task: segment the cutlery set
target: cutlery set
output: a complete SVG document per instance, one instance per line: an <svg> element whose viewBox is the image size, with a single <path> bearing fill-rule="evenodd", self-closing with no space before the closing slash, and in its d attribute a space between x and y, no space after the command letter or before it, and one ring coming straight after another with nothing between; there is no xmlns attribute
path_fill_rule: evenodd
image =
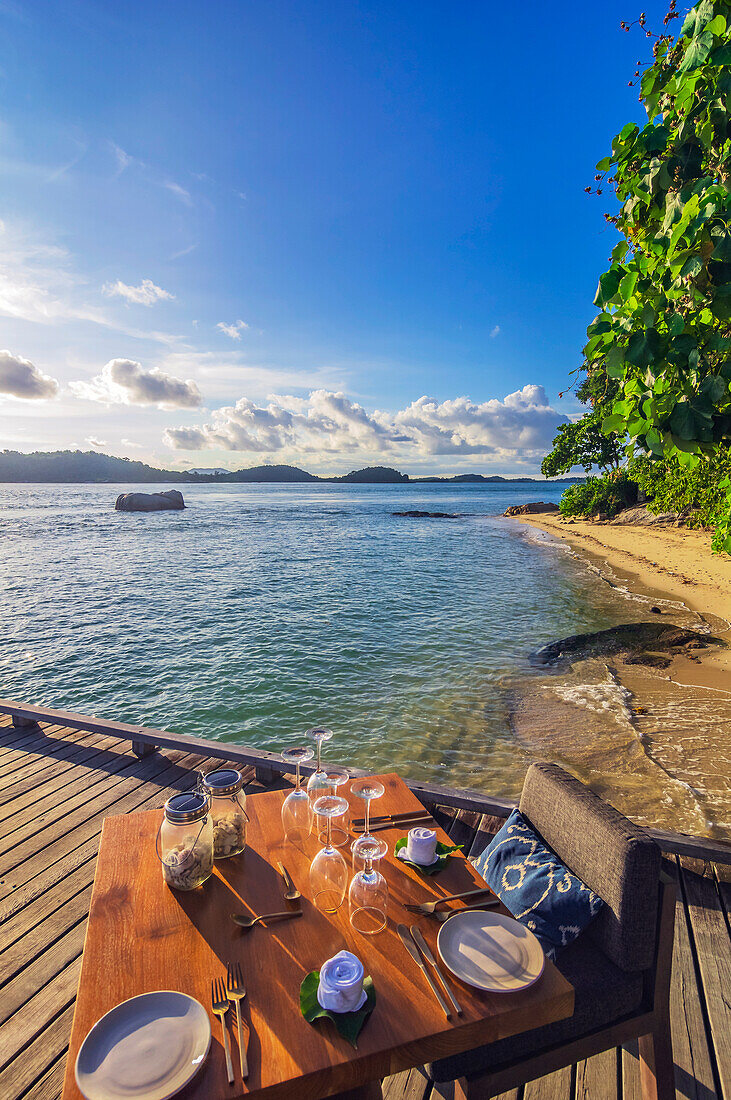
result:
<svg viewBox="0 0 731 1100"><path fill-rule="evenodd" d="M452 1019L452 1010L458 1015L462 1015L462 1009L419 928L415 925L398 924L397 932L403 944L426 978L447 1019ZM212 1009L221 1021L229 1084L235 1083L225 1018L230 1002L234 1002L237 1016L238 1038L242 1077L246 1079L248 1072L246 1049L243 1042L240 1003L246 994L239 963L228 966L226 989L221 978L212 983ZM457 914L497 906L500 900L492 896L474 906L465 906L457 910L439 910L440 906L447 902L481 897L492 892L488 886L450 895L425 903L405 903L404 908L417 915L430 917L442 924ZM370 831L433 821L430 815L425 811L371 818ZM247 931L261 921L296 919L303 915L302 909L297 909L252 916L231 913L231 918L241 929ZM283 864L279 861L277 866L284 884L284 896L287 901L294 902L300 899L301 895ZM353 832L362 834L365 830L365 818L357 818L352 821ZM450 1002L445 1001L442 989ZM432 968L439 982L432 976Z"/></svg>

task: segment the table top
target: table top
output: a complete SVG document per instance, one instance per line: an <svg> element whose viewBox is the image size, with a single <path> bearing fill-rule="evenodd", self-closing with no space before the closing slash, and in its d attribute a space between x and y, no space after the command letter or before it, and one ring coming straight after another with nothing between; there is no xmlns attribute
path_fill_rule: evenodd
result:
<svg viewBox="0 0 731 1100"><path fill-rule="evenodd" d="M179 990L196 998L210 1012L211 978L225 976L227 962L240 962L248 991L242 1012L250 1031L248 1053L250 1072L245 1084L240 1080L234 1011L227 1018L237 1084L227 1084L219 1020L211 1015L213 1042L206 1065L180 1096L186 1100L214 1100L250 1096L270 1100L313 1100L572 1015L574 990L548 959L540 981L520 993L489 994L463 984L440 963L462 1006L464 1015L447 1020L420 970L408 954L395 931L398 923L418 924L435 956L438 922L405 911L402 903L425 901L483 884L481 878L459 852L436 875L424 878L393 856L393 845L407 830L396 828L378 834L389 842L389 854L381 863L390 891L387 929L377 935L361 936L349 925L347 900L336 914L321 914L309 900L309 863L320 846L314 836L297 848L283 839L280 815L283 791L249 795L247 849L242 855L216 862L213 876L197 892L176 892L164 884L154 842L161 817L161 810L106 818L102 832L62 1100L82 1100L73 1073L79 1046L94 1023L116 1004L137 994L160 989ZM359 956L374 982L378 1003L359 1036L357 1050L337 1034L331 1021L305 1022L299 1010L299 987L305 975L344 947ZM281 860L301 892L304 917L242 932L229 916L233 910L251 915L287 909L276 861ZM379 777L385 786L385 796L372 804L373 815L420 809L422 804L395 773ZM349 795L354 816L363 816L364 802ZM450 839L439 829L438 838L448 844Z"/></svg>

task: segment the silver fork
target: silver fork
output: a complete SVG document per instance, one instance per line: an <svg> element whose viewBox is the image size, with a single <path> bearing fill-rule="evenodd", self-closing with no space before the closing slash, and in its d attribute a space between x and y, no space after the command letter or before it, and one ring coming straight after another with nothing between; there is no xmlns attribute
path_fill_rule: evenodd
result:
<svg viewBox="0 0 731 1100"><path fill-rule="evenodd" d="M490 887L486 886L485 888L477 889L472 889L462 893L440 897L434 901L428 903L416 904L410 903L403 905L407 910L425 915L433 915L437 907L447 901L458 900L487 893L492 893ZM482 906L497 905L500 900L496 898L493 900L489 900L482 903Z"/></svg>
<svg viewBox="0 0 731 1100"><path fill-rule="evenodd" d="M244 1080L248 1077L248 1067L247 1052L243 1040L240 1002L246 997L246 990L243 980L240 963L227 963L227 988L229 1000L235 1003L237 1023L241 1073Z"/></svg>
<svg viewBox="0 0 731 1100"><path fill-rule="evenodd" d="M211 984L212 996L212 1007L214 1014L218 1016L221 1022L228 1080L228 1084L234 1084L234 1074L225 1020L226 1014L230 1006L222 977L213 980Z"/></svg>

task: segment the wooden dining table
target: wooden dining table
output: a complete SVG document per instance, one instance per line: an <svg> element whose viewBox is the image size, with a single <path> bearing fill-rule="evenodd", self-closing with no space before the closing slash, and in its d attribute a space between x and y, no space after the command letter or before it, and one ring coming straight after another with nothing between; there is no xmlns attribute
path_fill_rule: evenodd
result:
<svg viewBox="0 0 731 1100"><path fill-rule="evenodd" d="M440 964L464 1009L447 1020L420 969L408 954L396 931L398 923L418 924L435 957L438 922L406 911L404 904L431 900L485 884L460 851L435 875L426 878L394 856L394 844L407 830L397 827L379 832L390 848L380 865L390 887L387 928L372 937L359 934L349 924L347 898L336 914L321 913L310 900L309 865L320 846L314 834L298 847L284 840L281 822L282 791L249 795L247 848L241 855L215 862L213 876L195 892L177 892L164 884L155 845L162 810L109 817L104 823L91 903L62 1100L82 1100L73 1072L79 1048L92 1026L115 1005L138 994L158 990L178 990L198 1000L210 1014L213 1040L205 1064L180 1095L185 1100L218 1100L248 1096L269 1100L317 1100L424 1063L505 1038L572 1015L574 990L548 959L539 981L517 993L488 993L464 984ZM328 1019L307 1023L300 1013L299 995L302 979L343 948L359 956L376 989L376 1006L360 1034L355 1050ZM240 1079L234 1010L227 1013L228 1032L236 1075L235 1085L228 1085L219 1021L211 1014L211 980L226 975L226 964L239 962L248 992L242 1006L248 1042L249 1077ZM396 773L379 776L385 795L371 806L373 814L400 813L424 808ZM229 917L232 911L250 915L284 910L289 905L302 907L303 917L242 930ZM303 896L299 902L286 903L277 861L282 861ZM363 802L346 792L354 816L363 816ZM437 838L447 845L450 839L439 829Z"/></svg>

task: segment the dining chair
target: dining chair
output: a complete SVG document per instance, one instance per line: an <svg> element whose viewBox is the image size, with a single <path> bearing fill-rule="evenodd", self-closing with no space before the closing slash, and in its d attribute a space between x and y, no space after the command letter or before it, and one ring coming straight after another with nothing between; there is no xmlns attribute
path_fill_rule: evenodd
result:
<svg viewBox="0 0 731 1100"><path fill-rule="evenodd" d="M575 989L575 1009L571 1018L525 1032L464 1053L434 1061L424 1068L435 1085L434 1097L452 1095L452 1089L439 1090L440 1083L454 1082L454 1100L485 1100L636 1038L639 1042L642 1100L675 1100L674 1071L669 1018L669 998L676 898L674 882L661 871L661 850L646 832L556 765L543 763L529 767L520 800L520 811L564 864L606 903L590 926L558 956L555 964Z"/></svg>

